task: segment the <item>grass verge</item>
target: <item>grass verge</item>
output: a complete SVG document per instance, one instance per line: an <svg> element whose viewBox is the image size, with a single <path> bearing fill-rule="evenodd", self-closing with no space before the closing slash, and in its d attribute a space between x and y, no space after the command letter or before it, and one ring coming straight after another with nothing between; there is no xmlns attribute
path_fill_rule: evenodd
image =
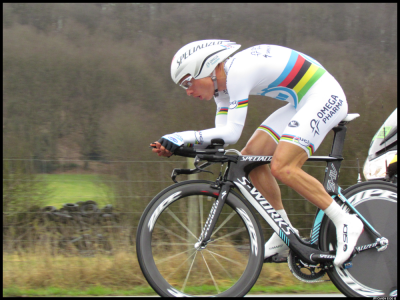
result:
<svg viewBox="0 0 400 300"><path fill-rule="evenodd" d="M117 295L121 296L136 295L155 295L153 289L149 286L140 269L134 251L123 251L109 255L96 254L92 257L69 256L59 255L48 255L45 248L35 253L25 253L21 255L3 253L3 296L7 297L16 296L100 296ZM331 282L308 284L298 281L291 273L285 264L265 264L257 282L250 293L266 293L270 294L289 293L339 293ZM198 287L187 287L186 292L196 294L207 294L207 291L213 291L215 286L209 285Z"/></svg>
<svg viewBox="0 0 400 300"><path fill-rule="evenodd" d="M54 287L35 289L23 289L16 287L3 288L3 297L28 296L142 296L148 295L146 296L157 295L151 287L144 287L142 286L127 290L115 289L108 287L98 286L94 286L86 289L69 289ZM340 293L333 284L329 282L323 282L325 283L307 284L300 283L295 285L285 286L265 286L255 285L252 289L249 294L280 294L323 293ZM203 286L202 291L212 290L213 287ZM186 291L193 292L189 286ZM202 292L196 289L196 294Z"/></svg>
<svg viewBox="0 0 400 300"><path fill-rule="evenodd" d="M46 182L51 193L53 195L47 205L55 206L57 209L61 208L64 203L75 203L79 201L84 201L91 200L96 201L98 205L103 206L109 204L110 200L109 200L112 195L112 191L104 184L100 175L90 174L41 174L37 176L42 180Z"/></svg>

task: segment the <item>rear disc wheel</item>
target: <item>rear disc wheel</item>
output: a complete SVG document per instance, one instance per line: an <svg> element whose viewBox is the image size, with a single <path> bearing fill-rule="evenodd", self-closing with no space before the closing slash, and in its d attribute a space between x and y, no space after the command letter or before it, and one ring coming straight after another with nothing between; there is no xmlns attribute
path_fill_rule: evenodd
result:
<svg viewBox="0 0 400 300"><path fill-rule="evenodd" d="M349 188L342 193L361 214L381 235L389 240L389 245L386 250L379 252L375 249L369 249L358 254L352 259L353 266L347 270L340 267L333 267L328 270L328 274L331 280L340 291L347 296L352 297L360 297L397 296L397 188L395 185L383 182L366 182ZM336 250L336 229L333 223L325 216L321 226L321 247L323 251ZM376 237L364 226L364 231L361 235L357 243L356 247L373 243L376 241Z"/></svg>

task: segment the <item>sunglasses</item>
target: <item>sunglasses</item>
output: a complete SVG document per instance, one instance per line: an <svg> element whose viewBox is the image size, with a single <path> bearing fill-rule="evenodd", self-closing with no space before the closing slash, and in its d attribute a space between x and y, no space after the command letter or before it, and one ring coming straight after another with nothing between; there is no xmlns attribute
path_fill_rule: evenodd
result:
<svg viewBox="0 0 400 300"><path fill-rule="evenodd" d="M186 90L192 85L192 82L189 81L191 81L193 77L192 76L188 76L187 78L183 80L180 84L180 86Z"/></svg>

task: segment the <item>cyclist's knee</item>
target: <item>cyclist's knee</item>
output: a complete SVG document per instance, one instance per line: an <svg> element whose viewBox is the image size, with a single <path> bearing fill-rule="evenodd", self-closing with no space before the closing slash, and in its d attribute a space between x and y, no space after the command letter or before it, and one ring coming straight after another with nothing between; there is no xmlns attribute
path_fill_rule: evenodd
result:
<svg viewBox="0 0 400 300"><path fill-rule="evenodd" d="M241 154L244 155L262 155L262 153L260 153L260 148L257 140L251 140L247 142L246 146L242 149Z"/></svg>
<svg viewBox="0 0 400 300"><path fill-rule="evenodd" d="M269 156L273 155L277 146L277 144L272 141L272 142L268 141L268 139L252 138L247 142L246 146L242 149L241 154L244 155L254 155Z"/></svg>
<svg viewBox="0 0 400 300"><path fill-rule="evenodd" d="M294 170L293 166L289 165L282 161L274 158L271 162L271 172L274 177L278 179L284 183L292 178L293 175L295 170Z"/></svg>
<svg viewBox="0 0 400 300"><path fill-rule="evenodd" d="M258 155L257 151L255 151L254 147L250 146L252 145L247 144L241 151L241 154L244 155Z"/></svg>

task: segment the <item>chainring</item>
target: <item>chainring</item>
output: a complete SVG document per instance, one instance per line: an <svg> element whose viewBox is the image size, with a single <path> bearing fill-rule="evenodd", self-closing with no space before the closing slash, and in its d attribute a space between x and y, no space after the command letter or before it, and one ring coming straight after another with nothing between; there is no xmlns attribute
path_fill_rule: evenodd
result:
<svg viewBox="0 0 400 300"><path fill-rule="evenodd" d="M290 250L288 257L288 265L290 270L295 277L301 281L309 283L322 282L327 280L320 279L327 273L323 266L319 264L317 265L312 265L305 263Z"/></svg>

